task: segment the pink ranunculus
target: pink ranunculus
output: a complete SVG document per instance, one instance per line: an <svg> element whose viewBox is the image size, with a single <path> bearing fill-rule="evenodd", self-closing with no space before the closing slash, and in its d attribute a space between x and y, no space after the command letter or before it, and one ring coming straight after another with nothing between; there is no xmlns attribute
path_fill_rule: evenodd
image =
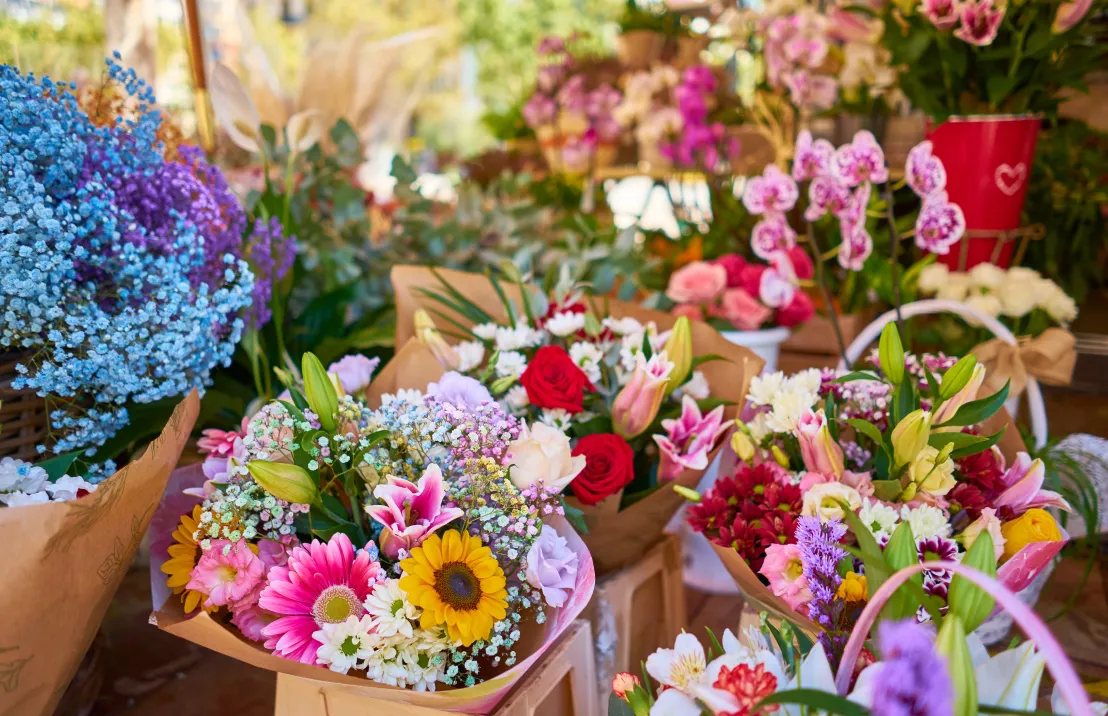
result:
<svg viewBox="0 0 1108 716"><path fill-rule="evenodd" d="M838 174L849 186L853 187L865 182L883 183L889 179L883 151L871 132L863 130L856 133L851 142L837 148L834 160L834 164Z"/></svg>
<svg viewBox="0 0 1108 716"><path fill-rule="evenodd" d="M1005 13L1005 6L996 7L992 0L965 0L960 9L960 27L954 32L955 36L970 44L978 46L989 46L995 39Z"/></svg>
<svg viewBox="0 0 1108 716"><path fill-rule="evenodd" d="M845 468L842 448L838 444L831 436L826 417L823 410L814 411L810 409L798 419L793 432L799 443L803 462L807 470L837 477L842 475Z"/></svg>
<svg viewBox="0 0 1108 716"><path fill-rule="evenodd" d="M799 196L799 190L794 180L771 163L765 169L762 175L749 179L743 193L742 200L744 205L752 214L759 215L769 213L781 215L793 208Z"/></svg>
<svg viewBox="0 0 1108 716"><path fill-rule="evenodd" d="M1031 508L1054 507L1070 511L1071 507L1060 494L1042 488L1045 478L1045 465L1041 459L1033 459L1025 452L1020 452L1015 460L1002 477L1005 488L997 498L995 504L997 508L1007 507L1019 516Z"/></svg>
<svg viewBox="0 0 1108 716"><path fill-rule="evenodd" d="M792 609L799 612L813 597L806 580L801 549L795 544L772 544L767 547L764 562L759 571L768 580L771 591L785 602Z"/></svg>
<svg viewBox="0 0 1108 716"><path fill-rule="evenodd" d="M925 140L911 149L908 155L905 167L905 175L908 184L919 197L925 198L945 189L947 177L942 161L932 153L932 144L930 140Z"/></svg>
<svg viewBox="0 0 1108 716"><path fill-rule="evenodd" d="M727 286L727 271L721 266L703 261L695 261L673 272L666 291L666 296L676 303L708 303L720 296Z"/></svg>
<svg viewBox="0 0 1108 716"><path fill-rule="evenodd" d="M662 426L667 434L653 436L661 454L658 476L659 481L675 479L684 469L703 470L708 467L708 455L722 435L731 427L723 418L723 406L718 406L706 415L702 413L695 400L686 394L682 399L682 411L679 418L662 420Z"/></svg>
<svg viewBox="0 0 1108 716"><path fill-rule="evenodd" d="M671 315L688 317L691 320L703 320L703 306L699 304L683 303L674 306L670 311Z"/></svg>
<svg viewBox="0 0 1108 716"><path fill-rule="evenodd" d="M726 289L721 299L719 310L720 315L740 330L747 331L757 330L771 317L772 311L757 299L742 288Z"/></svg>
<svg viewBox="0 0 1108 716"><path fill-rule="evenodd" d="M727 279L726 284L727 288L734 288L741 287L742 283L742 272L747 264L746 260L738 254L726 254L715 259L713 263L723 267L726 272Z"/></svg>
<svg viewBox="0 0 1108 716"><path fill-rule="evenodd" d="M387 484L378 485L374 490L373 495L384 504L366 506L366 511L372 519L383 525L380 541L381 552L391 559L396 559L401 549L409 552L436 531L450 522L463 516L464 512L457 507L442 507L446 492L443 477L439 466L432 464L425 469L417 484L391 475Z"/></svg>
<svg viewBox="0 0 1108 716"><path fill-rule="evenodd" d="M808 222L815 222L829 211L838 218L850 205L852 198L852 194L849 187L833 175L822 175L814 179L809 186L809 205L805 212L804 217Z"/></svg>
<svg viewBox="0 0 1108 716"><path fill-rule="evenodd" d="M756 224L751 233L751 242L753 253L760 258L767 260L776 252L787 251L796 245L797 234L788 223L784 215L775 213L766 213L764 218Z"/></svg>
<svg viewBox="0 0 1108 716"><path fill-rule="evenodd" d="M952 246L960 240L966 229L964 214L958 205L948 201L946 192L940 191L928 197L923 203L915 224L915 244L920 248L931 253L940 254L947 254Z"/></svg>
<svg viewBox="0 0 1108 716"><path fill-rule="evenodd" d="M922 0L921 12L937 29L946 30L952 28L958 23L960 11L960 0Z"/></svg>
<svg viewBox="0 0 1108 716"><path fill-rule="evenodd" d="M193 570L186 588L204 593L208 596L204 603L206 607L225 606L241 601L262 582L265 571L263 563L249 548L244 541L233 543L226 540L213 540L209 549L203 553Z"/></svg>
<svg viewBox="0 0 1108 716"><path fill-rule="evenodd" d="M794 283L780 271L775 268L770 268L762 273L758 293L761 300L764 304L772 308L781 308L787 305L793 300L796 290Z"/></svg>
<svg viewBox="0 0 1108 716"><path fill-rule="evenodd" d="M778 309L775 315L775 321L779 326L791 328L806 322L812 318L815 312L814 302L804 291L796 291L791 301L785 306Z"/></svg>

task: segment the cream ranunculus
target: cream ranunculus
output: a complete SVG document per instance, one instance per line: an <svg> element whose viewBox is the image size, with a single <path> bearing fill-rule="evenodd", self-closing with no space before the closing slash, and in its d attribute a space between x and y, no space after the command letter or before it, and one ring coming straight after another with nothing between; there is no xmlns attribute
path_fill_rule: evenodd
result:
<svg viewBox="0 0 1108 716"><path fill-rule="evenodd" d="M975 266L970 270L969 274L970 278L976 286L992 290L999 288L1007 279L1007 272L995 265L990 263L983 263Z"/></svg>
<svg viewBox="0 0 1108 716"><path fill-rule="evenodd" d="M862 504L862 499L857 490L845 484L837 482L829 482L815 485L805 493L803 500L802 513L808 516L819 516L822 521L843 519L844 515L840 503L846 503L852 511L859 509Z"/></svg>
<svg viewBox="0 0 1108 716"><path fill-rule="evenodd" d="M1021 317L1031 312L1036 307L1036 293L1033 281L1015 280L1008 279L997 291L997 295L1005 315L1013 317Z"/></svg>
<svg viewBox="0 0 1108 716"><path fill-rule="evenodd" d="M941 496L947 494L957 484L954 475L954 462L949 458L937 463L940 454L938 449L928 445L920 451L912 462L908 472L911 483L915 485L916 489L934 496Z"/></svg>
<svg viewBox="0 0 1108 716"><path fill-rule="evenodd" d="M509 446L506 464L511 465L510 476L513 483L518 489L524 489L535 483L541 483L547 491L559 492L583 470L586 464L585 456L572 456L569 438L561 431L541 423L533 423L529 429L526 425L521 429L519 438Z"/></svg>

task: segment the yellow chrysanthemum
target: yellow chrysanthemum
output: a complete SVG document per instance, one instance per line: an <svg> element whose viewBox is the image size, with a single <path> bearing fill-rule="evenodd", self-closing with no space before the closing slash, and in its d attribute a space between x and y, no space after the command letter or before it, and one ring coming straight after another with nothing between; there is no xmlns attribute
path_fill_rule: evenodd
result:
<svg viewBox="0 0 1108 716"><path fill-rule="evenodd" d="M445 624L450 638L469 647L474 641L488 638L495 622L506 617L506 582L503 571L488 547L482 544L480 538L451 529L441 536L433 535L411 551L411 557L400 562L403 573L399 585L414 605L422 609L421 628L428 629Z"/></svg>
<svg viewBox="0 0 1108 716"><path fill-rule="evenodd" d="M172 589L174 594L180 594L184 605L184 612L188 614L203 604L206 598L205 594L199 591L186 589L199 554L199 546L193 537L203 508L197 504L191 514L182 515L180 523L172 534L175 543L167 548L169 559L159 568L169 576L165 584ZM214 611L216 607L208 608L204 607L205 611Z"/></svg>

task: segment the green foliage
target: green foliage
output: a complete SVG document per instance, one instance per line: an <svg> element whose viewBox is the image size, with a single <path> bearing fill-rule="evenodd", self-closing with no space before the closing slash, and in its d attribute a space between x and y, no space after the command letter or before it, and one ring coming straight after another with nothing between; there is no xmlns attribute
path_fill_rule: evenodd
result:
<svg viewBox="0 0 1108 716"><path fill-rule="evenodd" d="M648 2L640 3L635 0L626 0L623 13L620 19L620 32L629 32L642 30L662 33L671 31L673 25L666 12L663 4Z"/></svg>

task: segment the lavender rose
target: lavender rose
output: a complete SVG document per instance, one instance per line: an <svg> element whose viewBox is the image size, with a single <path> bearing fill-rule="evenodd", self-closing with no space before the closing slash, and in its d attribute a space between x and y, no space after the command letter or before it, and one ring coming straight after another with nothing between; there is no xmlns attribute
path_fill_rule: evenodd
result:
<svg viewBox="0 0 1108 716"><path fill-rule="evenodd" d="M371 359L359 354L352 354L345 356L338 361L331 364L328 368L328 372L337 376L343 390L350 395L356 394L368 386L371 382L372 376L379 363L380 359L375 357Z"/></svg>
<svg viewBox="0 0 1108 716"><path fill-rule="evenodd" d="M484 403L490 403L494 400L488 390L477 380L453 371L444 374L437 383L428 384L427 396L443 402L452 404L460 408L471 410L479 407Z"/></svg>
<svg viewBox="0 0 1108 716"><path fill-rule="evenodd" d="M568 547L566 539L558 534L554 528L544 525L540 534L528 553L526 573L527 581L536 588L541 590L548 605L555 608L563 606L575 585L578 563L578 555Z"/></svg>

